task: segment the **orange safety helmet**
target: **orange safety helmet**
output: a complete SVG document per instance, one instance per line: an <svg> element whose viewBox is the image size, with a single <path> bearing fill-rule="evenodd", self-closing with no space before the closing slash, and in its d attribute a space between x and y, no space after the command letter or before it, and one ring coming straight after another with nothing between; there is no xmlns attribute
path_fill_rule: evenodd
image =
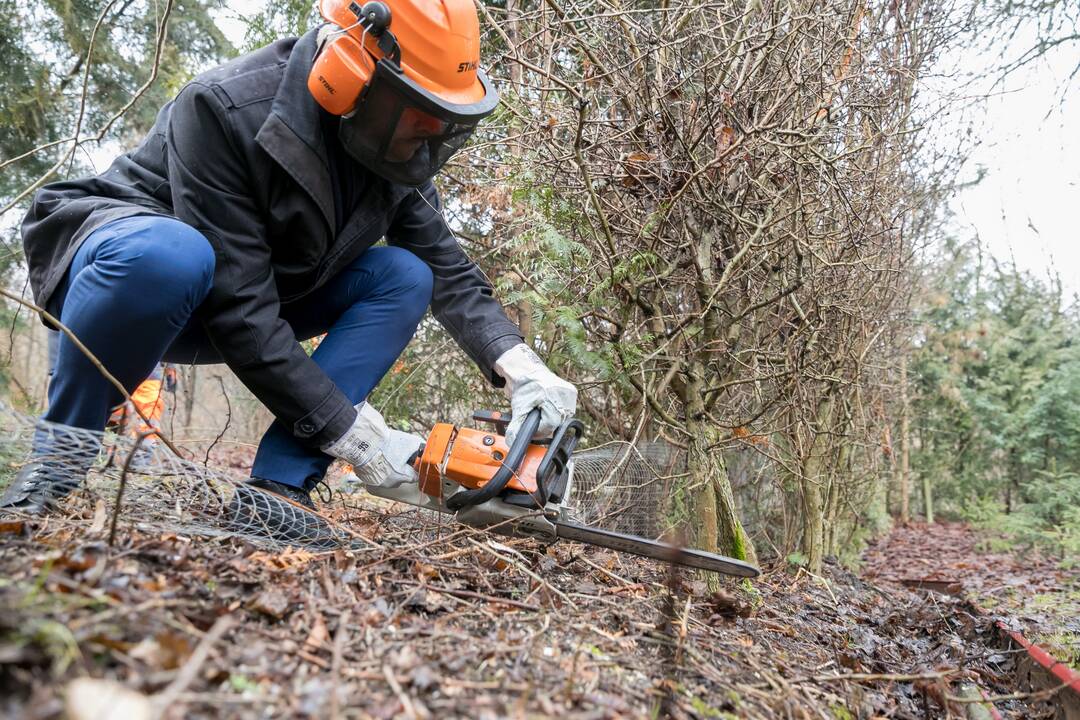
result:
<svg viewBox="0 0 1080 720"><path fill-rule="evenodd" d="M331 114L341 116L339 136L346 151L373 172L392 181L417 186L429 180L467 140L481 119L495 110L499 95L479 66L479 22L472 0L373 0L361 6L349 0L320 0L320 13L329 22L319 30L319 45L307 85L318 103Z"/></svg>

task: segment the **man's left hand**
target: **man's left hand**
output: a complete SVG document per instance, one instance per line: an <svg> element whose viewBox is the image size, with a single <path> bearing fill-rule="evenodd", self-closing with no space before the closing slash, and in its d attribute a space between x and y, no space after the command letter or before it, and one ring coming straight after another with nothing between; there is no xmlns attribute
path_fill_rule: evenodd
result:
<svg viewBox="0 0 1080 720"><path fill-rule="evenodd" d="M525 418L532 409L541 408L541 421L536 434L538 438L549 436L566 420L572 417L576 411L577 391L573 385L552 373L528 345L521 343L502 354L494 364L495 369L507 382L506 389L511 401L512 418L505 437L507 445L511 446Z"/></svg>

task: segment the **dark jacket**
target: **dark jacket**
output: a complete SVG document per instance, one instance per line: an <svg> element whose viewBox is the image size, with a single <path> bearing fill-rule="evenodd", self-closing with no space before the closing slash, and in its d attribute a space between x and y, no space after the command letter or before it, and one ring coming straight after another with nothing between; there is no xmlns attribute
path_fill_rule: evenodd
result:
<svg viewBox="0 0 1080 720"><path fill-rule="evenodd" d="M315 446L331 442L347 430L356 415L349 400L306 354L279 313L279 304L294 301L318 288L384 236L389 243L409 250L427 263L435 276L431 311L494 384L503 384L491 367L501 353L522 340L518 328L508 320L481 271L467 258L433 207L442 208L431 182L418 190L370 176L354 212L336 233L332 190L318 107L305 85L316 47L314 30L300 38L284 39L198 76L161 110L152 129L136 149L118 158L103 175L47 185L38 192L22 227L31 285L38 305L47 306L81 242L95 229L114 219L139 214L169 214L199 229L215 249L216 267L212 291L197 312L212 342L238 377L296 436Z"/></svg>

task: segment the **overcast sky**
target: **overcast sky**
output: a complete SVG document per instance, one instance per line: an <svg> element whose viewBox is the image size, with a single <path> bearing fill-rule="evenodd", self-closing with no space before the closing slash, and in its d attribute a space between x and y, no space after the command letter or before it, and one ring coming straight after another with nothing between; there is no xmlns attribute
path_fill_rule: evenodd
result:
<svg viewBox="0 0 1080 720"><path fill-rule="evenodd" d="M1015 258L1019 267L1044 275L1052 265L1070 291L1080 293L1080 232L1080 99L1080 82L1074 80L1064 103L1061 98L1069 75L1077 64L1074 45L1011 77L972 114L981 141L973 150L961 177L973 179L981 166L987 173L979 184L962 190L955 196L956 232L962 237L979 237L994 255L1002 259ZM980 62L976 57L950 59L958 64ZM1017 45L1026 47L1032 36L1021 37Z"/></svg>

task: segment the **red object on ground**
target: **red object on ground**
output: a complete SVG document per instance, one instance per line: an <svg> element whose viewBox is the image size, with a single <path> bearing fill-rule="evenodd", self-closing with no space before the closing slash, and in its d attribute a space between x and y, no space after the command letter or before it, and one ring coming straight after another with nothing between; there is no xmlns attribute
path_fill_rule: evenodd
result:
<svg viewBox="0 0 1080 720"><path fill-rule="evenodd" d="M996 622L997 627L1019 645L1024 648L1037 663L1059 680L1067 687L1080 695L1080 674L1064 663L1053 658L1048 651L1036 644L1029 641L1019 632L1011 630L1001 621Z"/></svg>
<svg viewBox="0 0 1080 720"><path fill-rule="evenodd" d="M992 718L992 720L1004 720L1002 716L995 706L991 702L987 701L985 706ZM981 690L980 689L980 693L986 701L988 697L985 691Z"/></svg>

